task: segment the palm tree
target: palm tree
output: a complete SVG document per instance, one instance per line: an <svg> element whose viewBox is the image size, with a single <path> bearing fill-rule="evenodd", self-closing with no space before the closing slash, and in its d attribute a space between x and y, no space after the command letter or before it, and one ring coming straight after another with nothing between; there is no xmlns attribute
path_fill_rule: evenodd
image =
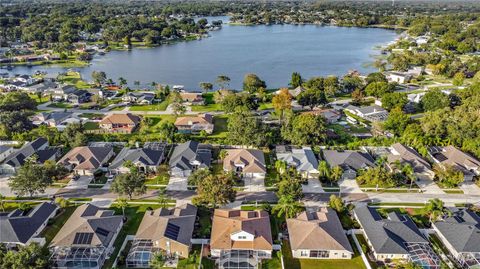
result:
<svg viewBox="0 0 480 269"><path fill-rule="evenodd" d="M408 163L407 163L402 166L401 170L404 175L410 182L410 189L412 188L413 182L417 179L414 173L414 170L412 166Z"/></svg>
<svg viewBox="0 0 480 269"><path fill-rule="evenodd" d="M213 89L213 84L208 82L200 82L199 86L203 89L205 94L209 92L208 91Z"/></svg>
<svg viewBox="0 0 480 269"><path fill-rule="evenodd" d="M448 209L444 207L444 205L443 201L437 198L433 199L430 199L424 208L425 214L429 214L429 222L432 223L432 221L436 221L437 220L441 217L445 215L450 215L451 213Z"/></svg>
<svg viewBox="0 0 480 269"><path fill-rule="evenodd" d="M228 76L224 75L219 75L216 80L216 82L219 86L220 89L224 89L227 85L228 87L229 81L230 83L230 78Z"/></svg>
<svg viewBox="0 0 480 269"><path fill-rule="evenodd" d="M330 168L327 162L323 160L319 163L318 169L320 177L327 179L330 178L331 174L330 172Z"/></svg>
<svg viewBox="0 0 480 269"><path fill-rule="evenodd" d="M278 217L284 216L287 218L292 218L296 216L297 214L303 210L302 205L299 201L294 200L292 196L288 195L287 196L283 196L279 199L277 204L272 208L272 212L277 214Z"/></svg>
<svg viewBox="0 0 480 269"><path fill-rule="evenodd" d="M125 215L125 208L128 207L128 202L126 198L119 198L117 201L118 206L122 209L122 213L124 217Z"/></svg>
<svg viewBox="0 0 480 269"><path fill-rule="evenodd" d="M331 171L330 181L333 183L334 182L338 182L341 177L342 177L343 173L343 169L339 166L336 166L332 168Z"/></svg>
<svg viewBox="0 0 480 269"><path fill-rule="evenodd" d="M165 190L161 189L159 192L158 197L159 203L161 208L167 208L168 206L168 199L165 194Z"/></svg>
<svg viewBox="0 0 480 269"><path fill-rule="evenodd" d="M275 163L275 167L277 171L280 175L283 175L287 170L287 164L286 162L281 160L277 160Z"/></svg>
<svg viewBox="0 0 480 269"><path fill-rule="evenodd" d="M118 78L118 79L120 87L123 88L123 85L124 87L127 83L127 80L125 78L121 77Z"/></svg>

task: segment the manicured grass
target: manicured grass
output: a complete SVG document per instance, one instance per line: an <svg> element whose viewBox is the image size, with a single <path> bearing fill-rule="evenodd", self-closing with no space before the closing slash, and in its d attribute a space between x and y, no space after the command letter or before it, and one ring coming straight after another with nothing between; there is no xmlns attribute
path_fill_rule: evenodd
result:
<svg viewBox="0 0 480 269"><path fill-rule="evenodd" d="M79 115L79 117L88 118L88 119L99 118L103 118L104 115L103 114L91 113L83 113Z"/></svg>
<svg viewBox="0 0 480 269"><path fill-rule="evenodd" d="M40 235L46 239L46 245L48 245L63 226L68 219L73 213L77 207L73 206L70 206L63 209L61 209L60 213L53 219L53 223L47 225Z"/></svg>
<svg viewBox="0 0 480 269"><path fill-rule="evenodd" d="M174 115L163 115L159 116L155 115L156 116L145 116L144 121L148 124L142 124L140 131L141 134L146 134L157 133L161 125L165 122L171 122L171 123L175 122L176 118Z"/></svg>
<svg viewBox="0 0 480 269"><path fill-rule="evenodd" d="M81 79L81 77L80 73L76 72L67 72L66 75L62 75L58 76L58 80L63 83L70 84L75 86L80 89L86 89L91 88L91 85L89 84L85 81Z"/></svg>
<svg viewBox="0 0 480 269"><path fill-rule="evenodd" d="M444 192L448 194L464 194L464 191L460 189L443 189Z"/></svg>
<svg viewBox="0 0 480 269"><path fill-rule="evenodd" d="M147 178L146 182L146 185L167 185L169 181L170 177L170 176L168 173L168 166L165 165L161 165L158 169L157 175Z"/></svg>
<svg viewBox="0 0 480 269"><path fill-rule="evenodd" d="M73 107L72 104L59 102L57 103L52 103L47 106L47 107L58 108L71 108Z"/></svg>
<svg viewBox="0 0 480 269"><path fill-rule="evenodd" d="M84 126L84 130L95 130L99 129L99 125L98 122L86 122L85 124L84 122L83 128Z"/></svg>
<svg viewBox="0 0 480 269"><path fill-rule="evenodd" d="M218 111L222 111L223 109L221 104L209 104L205 105L192 105L191 107L192 111L197 112L209 112Z"/></svg>
<svg viewBox="0 0 480 269"><path fill-rule="evenodd" d="M285 240L282 245L282 253L283 255L285 268L292 269L326 269L353 268L357 269L366 268L361 257L356 248L353 242L350 243L355 252L352 259L334 259L323 260L311 259L297 259L292 257L290 246L289 242Z"/></svg>
<svg viewBox="0 0 480 269"><path fill-rule="evenodd" d="M162 102L150 105L137 105L131 106L129 110L132 111L165 111L166 109L170 103L168 100L167 100L162 101Z"/></svg>
<svg viewBox="0 0 480 269"><path fill-rule="evenodd" d="M228 116L226 115L222 115L220 116L216 116L213 118L214 124L214 130L212 134L213 135L208 136L211 138L224 138L227 136L228 130Z"/></svg>

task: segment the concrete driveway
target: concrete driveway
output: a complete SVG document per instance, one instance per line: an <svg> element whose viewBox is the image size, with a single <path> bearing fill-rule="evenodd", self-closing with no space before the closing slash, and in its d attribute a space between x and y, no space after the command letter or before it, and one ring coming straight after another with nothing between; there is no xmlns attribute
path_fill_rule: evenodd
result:
<svg viewBox="0 0 480 269"><path fill-rule="evenodd" d="M425 193L432 194L443 194L445 193L434 181L430 179L425 177L417 176L418 180L415 182L420 189Z"/></svg>
<svg viewBox="0 0 480 269"><path fill-rule="evenodd" d="M265 189L264 178L252 177L244 177L243 180L244 180L245 188L245 192L261 192L265 191Z"/></svg>
<svg viewBox="0 0 480 269"><path fill-rule="evenodd" d="M358 185L355 179L341 179L339 182L341 193L363 193L363 192Z"/></svg>
<svg viewBox="0 0 480 269"><path fill-rule="evenodd" d="M188 179L185 177L171 177L168 184L166 188L166 190L173 191L187 191L188 189Z"/></svg>
<svg viewBox="0 0 480 269"><path fill-rule="evenodd" d="M94 176L81 176L76 180L70 180L70 181L65 188L66 189L88 189L88 186L91 181L92 181L93 177Z"/></svg>
<svg viewBox="0 0 480 269"><path fill-rule="evenodd" d="M459 188L462 189L465 194L470 195L480 195L480 187L477 186L474 182L470 181L466 182L464 182L460 184Z"/></svg>
<svg viewBox="0 0 480 269"><path fill-rule="evenodd" d="M320 182L318 179L308 179L307 184L302 184L302 189L303 193L323 193L324 191Z"/></svg>

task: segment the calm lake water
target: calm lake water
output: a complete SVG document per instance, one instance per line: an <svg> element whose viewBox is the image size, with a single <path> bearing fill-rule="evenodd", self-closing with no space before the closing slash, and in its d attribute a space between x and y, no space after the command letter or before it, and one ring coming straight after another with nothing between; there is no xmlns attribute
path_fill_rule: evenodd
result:
<svg viewBox="0 0 480 269"><path fill-rule="evenodd" d="M374 68L365 65L374 61L373 56L380 53L375 47L385 44L395 39L397 35L394 31L382 29L367 28L326 27L310 25L239 26L224 25L222 29L210 33L210 37L201 40L171 44L149 49L134 49L130 51L112 51L103 56L96 56L89 66L75 69L81 72L83 77L89 79L92 71L104 71L110 79L116 80L120 77L125 77L131 86L136 79L143 85L148 85L152 82L173 85L184 85L189 90L198 90L199 81L214 82L218 75L225 74L231 78L230 88L240 89L243 77L246 73L255 73L265 80L268 88L287 86L292 72L300 72L304 78L321 75L342 75L354 69L364 73L374 71ZM12 73L32 73L39 69L49 72L60 72L65 70L60 67L16 67ZM229 18L215 17L208 20L222 19L225 23Z"/></svg>

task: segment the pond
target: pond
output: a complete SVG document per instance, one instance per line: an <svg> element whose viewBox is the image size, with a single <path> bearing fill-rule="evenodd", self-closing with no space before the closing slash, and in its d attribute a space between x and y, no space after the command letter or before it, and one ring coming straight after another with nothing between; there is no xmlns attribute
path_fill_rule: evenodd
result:
<svg viewBox="0 0 480 269"><path fill-rule="evenodd" d="M112 51L103 56L95 56L88 67L76 68L89 81L92 71L103 71L115 81L120 77L125 77L130 85L139 80L142 85L149 85L153 82L172 85L184 85L187 90L199 90L199 82L214 82L218 75L228 75L231 79L230 88L241 89L243 77L246 73L254 73L267 82L267 88L273 88L287 86L292 72L298 72L305 78L322 75L336 75L341 76L351 70L357 70L362 73L372 72L376 70L367 64L374 61L374 56L380 54L378 47L394 40L398 34L391 30L372 28L356 28L309 25L282 25L242 26L225 24L221 30L211 32L209 37L194 41L182 42L146 49L134 49L130 51ZM12 72L29 74L39 70L50 72L61 72L66 69L53 66L40 66L38 67L16 67ZM209 17L209 21L220 19L228 22L228 17Z"/></svg>

